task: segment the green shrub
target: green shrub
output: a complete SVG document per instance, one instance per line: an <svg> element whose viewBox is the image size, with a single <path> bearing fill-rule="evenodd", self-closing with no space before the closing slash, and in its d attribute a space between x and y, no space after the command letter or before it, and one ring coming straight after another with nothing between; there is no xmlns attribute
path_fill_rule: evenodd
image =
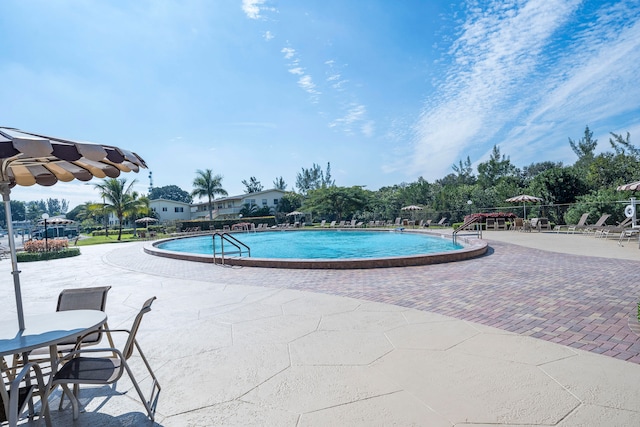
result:
<svg viewBox="0 0 640 427"><path fill-rule="evenodd" d="M17 262L28 262L48 260L71 257L80 255L80 250L77 248L69 248L64 250L52 252L21 252L17 253Z"/></svg>

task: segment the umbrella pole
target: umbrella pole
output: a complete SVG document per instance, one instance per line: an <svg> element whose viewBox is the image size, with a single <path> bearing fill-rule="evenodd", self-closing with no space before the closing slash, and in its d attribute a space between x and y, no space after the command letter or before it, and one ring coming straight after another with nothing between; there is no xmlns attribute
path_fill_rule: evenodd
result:
<svg viewBox="0 0 640 427"><path fill-rule="evenodd" d="M12 220L10 200L9 196L10 192L9 184L3 181L0 186L5 207L5 211L9 246L12 265L12 272L14 284L16 303L16 307L18 315L19 331L25 330L20 281L17 261L16 250Z"/></svg>

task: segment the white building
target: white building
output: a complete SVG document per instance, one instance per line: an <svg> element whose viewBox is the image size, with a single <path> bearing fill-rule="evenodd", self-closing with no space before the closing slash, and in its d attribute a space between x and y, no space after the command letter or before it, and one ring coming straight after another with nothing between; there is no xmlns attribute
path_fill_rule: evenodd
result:
<svg viewBox="0 0 640 427"><path fill-rule="evenodd" d="M276 209L281 199L286 192L282 190L272 189L263 191L234 196L219 198L213 200L213 215L214 219L219 216L224 215L238 216L242 208L247 204L256 206L259 208L268 207L274 210ZM163 199L150 200L150 207L159 219L160 223L175 221L193 220L202 219L208 219L209 215L209 207L207 201L190 204L181 202Z"/></svg>
<svg viewBox="0 0 640 427"><path fill-rule="evenodd" d="M242 194L243 195L224 197L213 200L213 218L222 215L239 215L242 208L246 205L254 205L259 208L268 207L275 210L286 191L275 189L271 189L258 192ZM194 210L190 219L199 219L208 218L209 212L208 200L203 202L195 203L191 205Z"/></svg>
<svg viewBox="0 0 640 427"><path fill-rule="evenodd" d="M150 208L156 214L159 219L160 223L179 220L188 220L192 219L192 206L188 203L163 199L156 199L149 202Z"/></svg>

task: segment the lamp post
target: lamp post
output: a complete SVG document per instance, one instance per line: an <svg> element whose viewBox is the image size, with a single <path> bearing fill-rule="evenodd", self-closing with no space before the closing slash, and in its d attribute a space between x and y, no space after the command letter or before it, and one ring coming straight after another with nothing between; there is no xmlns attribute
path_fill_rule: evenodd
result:
<svg viewBox="0 0 640 427"><path fill-rule="evenodd" d="M46 213L43 213L41 216L44 221L44 225L45 243L45 252L48 252L48 237L47 220L49 217L50 216Z"/></svg>
<svg viewBox="0 0 640 427"><path fill-rule="evenodd" d="M469 215L471 215L472 208L471 207L473 203L472 200L467 200L467 202L466 202L469 208Z"/></svg>

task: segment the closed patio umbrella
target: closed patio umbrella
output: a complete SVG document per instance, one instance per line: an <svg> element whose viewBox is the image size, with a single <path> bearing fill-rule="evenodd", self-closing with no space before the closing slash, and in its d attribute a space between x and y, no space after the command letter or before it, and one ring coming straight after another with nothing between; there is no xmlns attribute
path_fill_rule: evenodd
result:
<svg viewBox="0 0 640 427"><path fill-rule="evenodd" d="M533 203L542 201L544 199L537 197L524 194L522 195L516 196L505 200L506 202L519 203L523 203L523 218L526 219L526 203L530 202L534 202Z"/></svg>
<svg viewBox="0 0 640 427"><path fill-rule="evenodd" d="M10 200L11 189L16 185L29 186L36 184L50 187L59 181L68 182L75 180L88 181L94 177L103 178L116 178L123 172L138 172L140 168L147 168L143 159L134 153L114 146L93 144L62 139L19 130L14 128L0 127L0 190L4 201L10 250L18 320L20 330L24 330L24 317L20 284L12 222Z"/></svg>

